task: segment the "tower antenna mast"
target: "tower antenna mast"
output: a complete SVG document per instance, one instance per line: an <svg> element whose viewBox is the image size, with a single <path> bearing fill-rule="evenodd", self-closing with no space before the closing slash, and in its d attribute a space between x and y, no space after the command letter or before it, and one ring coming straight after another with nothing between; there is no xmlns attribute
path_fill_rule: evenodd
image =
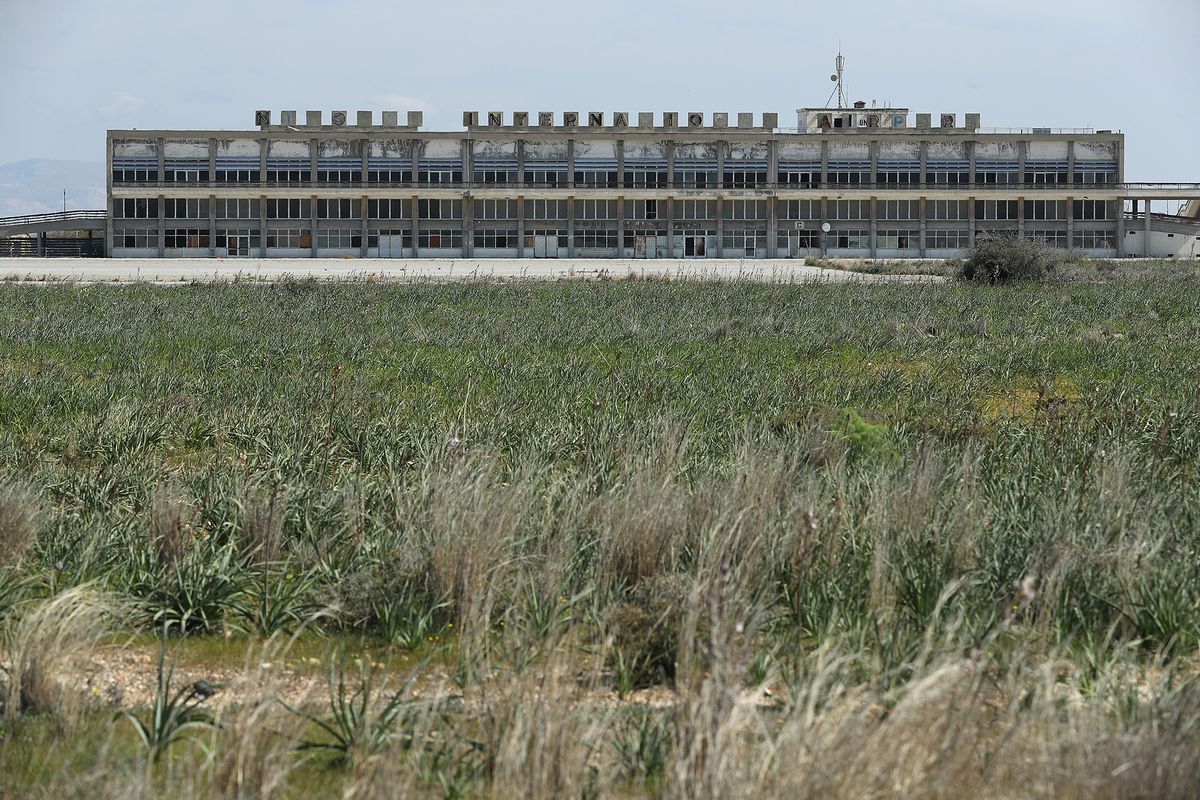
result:
<svg viewBox="0 0 1200 800"><path fill-rule="evenodd" d="M847 107L847 103L843 77L845 60L841 53L839 43L839 52L835 59L835 73L830 76L831 81L836 83L835 87L826 103L827 108L833 99L836 93L837 101L837 108L840 109Z"/></svg>

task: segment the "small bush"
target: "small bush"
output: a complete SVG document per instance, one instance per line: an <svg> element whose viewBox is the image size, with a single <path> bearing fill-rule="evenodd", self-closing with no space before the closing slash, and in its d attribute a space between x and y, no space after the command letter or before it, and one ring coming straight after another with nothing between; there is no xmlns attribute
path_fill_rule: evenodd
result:
<svg viewBox="0 0 1200 800"><path fill-rule="evenodd" d="M34 541L37 531L41 507L39 498L28 488L21 484L11 484L0 485L0 567L18 565L24 555Z"/></svg>
<svg viewBox="0 0 1200 800"><path fill-rule="evenodd" d="M1066 260L1065 255L1059 250L1039 240L1008 234L993 234L978 237L959 274L963 280L991 284L1001 284L1025 281L1040 281L1045 279Z"/></svg>
<svg viewBox="0 0 1200 800"><path fill-rule="evenodd" d="M679 644L680 625L689 585L686 577L681 575L663 575L640 584L627 600L616 605L607 623L613 640L613 646L607 663L621 692L674 682Z"/></svg>

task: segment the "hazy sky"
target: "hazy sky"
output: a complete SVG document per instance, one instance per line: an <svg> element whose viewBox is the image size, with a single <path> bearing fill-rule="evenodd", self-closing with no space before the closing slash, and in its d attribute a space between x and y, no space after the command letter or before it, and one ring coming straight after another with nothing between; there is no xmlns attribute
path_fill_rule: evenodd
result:
<svg viewBox="0 0 1200 800"><path fill-rule="evenodd" d="M847 86L852 98L888 100L920 112L981 112L983 126L1109 127L1126 132L1127 180L1200 180L1200 2L1196 0L923 0L905 3L858 0L713 2L709 0L611 0L588 3L513 0L505 4L440 0L434 2L202 0L0 0L0 163L30 158L102 160L106 128L252 129L253 109L320 109L425 110L426 128L461 128L461 110L748 111L779 111L782 125L794 125L796 106L825 104L839 39L847 62Z"/></svg>

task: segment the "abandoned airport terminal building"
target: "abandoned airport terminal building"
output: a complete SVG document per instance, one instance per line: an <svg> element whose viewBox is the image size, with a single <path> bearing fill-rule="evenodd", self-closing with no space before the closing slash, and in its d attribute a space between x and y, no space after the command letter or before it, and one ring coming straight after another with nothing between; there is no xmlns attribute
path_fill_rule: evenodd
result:
<svg viewBox="0 0 1200 800"><path fill-rule="evenodd" d="M707 257L711 258L948 257L961 255L980 235L1009 231L1094 256L1197 254L1195 220L1164 221L1149 213L1149 198L1194 198L1197 194L1165 194L1124 183L1124 136L1117 131L1077 129L982 129L979 114L928 114L858 102L849 107L798 109L796 128L779 128L778 114L713 114L465 112L462 131L424 131L421 112L356 113L308 111L301 122L294 111L257 111L255 131L108 131L108 205L104 253L116 257L200 256L325 257Z"/></svg>

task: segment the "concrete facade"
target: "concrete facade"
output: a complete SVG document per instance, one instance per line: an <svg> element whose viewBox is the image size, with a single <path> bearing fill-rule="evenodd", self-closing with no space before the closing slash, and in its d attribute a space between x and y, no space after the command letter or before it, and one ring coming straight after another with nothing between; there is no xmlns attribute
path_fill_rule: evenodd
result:
<svg viewBox="0 0 1200 800"><path fill-rule="evenodd" d="M466 112L463 131L423 132L421 114L384 112L381 124L371 112L321 114L284 112L276 125L269 111L256 111L257 131L109 131L107 139L109 215L105 254L118 257L356 257L803 258L808 256L941 257L961 255L976 237L990 231L1020 233L1095 256L1140 255L1124 219L1123 134L1104 131L984 131L976 115L941 114L942 127L930 127L927 115L917 114L918 127L907 127L907 109L879 109L888 126L780 130L777 114L728 114L651 113ZM821 120L821 108L804 119ZM952 127L960 117L972 127Z"/></svg>

